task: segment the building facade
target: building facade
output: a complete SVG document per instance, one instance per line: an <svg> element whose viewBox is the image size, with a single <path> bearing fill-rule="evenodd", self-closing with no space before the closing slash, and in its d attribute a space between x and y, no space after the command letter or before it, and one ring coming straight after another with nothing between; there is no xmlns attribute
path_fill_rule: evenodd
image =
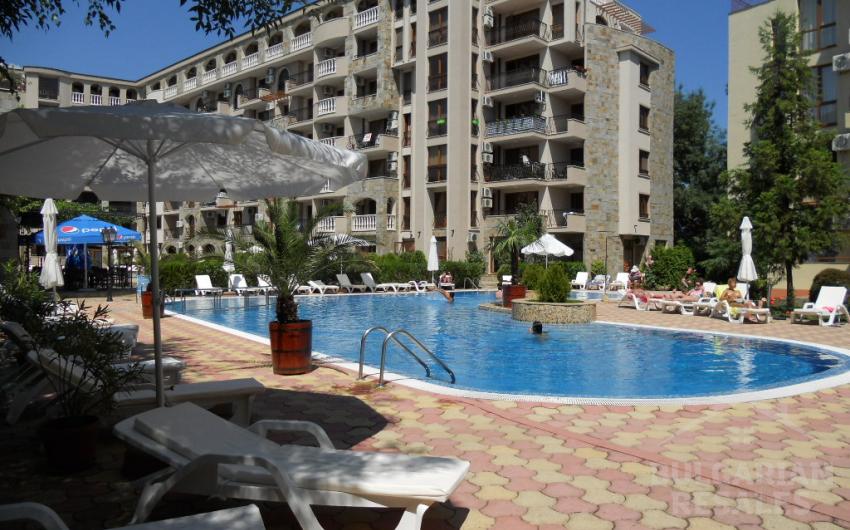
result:
<svg viewBox="0 0 850 530"><path fill-rule="evenodd" d="M734 0L729 19L728 149L727 164L729 170L745 166L744 144L751 140L752 131L746 124L748 116L744 106L755 101L758 82L751 69L760 65L765 57L757 32L777 10L797 16L803 37L802 48L810 53L809 64L812 68L814 83L815 112L823 127L834 133L833 148L835 159L850 171L850 65L850 2L835 0ZM812 257L795 272L795 284L799 287L798 291L805 291L816 274L826 268L850 269L850 242L830 252ZM785 290L784 281L776 286L780 292Z"/></svg>
<svg viewBox="0 0 850 530"><path fill-rule="evenodd" d="M674 53L645 36L651 30L637 13L615 0L372 0L319 2L286 17L280 27L268 33L246 34L194 55L135 82L87 76L34 67L27 67L27 106L122 103L140 98L171 102L198 111L252 117L294 133L365 154L369 161L369 178L341 189L327 189L315 196L296 198L306 219L329 207L337 210L318 227L323 232L349 233L374 242L377 252L426 249L433 234L442 259L463 259L469 249L487 252L500 224L523 204L537 204L549 231L573 248L584 262L607 258L611 273L639 260L652 246L673 244L673 182L672 178ZM165 252L203 252L222 244L203 239L204 228L231 228L249 235L254 222L263 218L262 202L223 204L209 198L207 203L162 203L155 207Z"/></svg>

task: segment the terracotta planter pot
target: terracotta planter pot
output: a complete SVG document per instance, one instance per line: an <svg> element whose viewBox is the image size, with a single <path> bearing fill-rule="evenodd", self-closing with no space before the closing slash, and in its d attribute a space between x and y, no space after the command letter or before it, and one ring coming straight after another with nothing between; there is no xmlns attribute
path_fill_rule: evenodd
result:
<svg viewBox="0 0 850 530"><path fill-rule="evenodd" d="M312 344L312 320L300 320L295 322L285 323L275 321L269 323L273 369L274 373L280 375L295 375L309 372L311 368Z"/></svg>
<svg viewBox="0 0 850 530"><path fill-rule="evenodd" d="M526 294L526 287L523 285L504 285L502 290L503 292L502 298L504 307L512 307L512 301L515 299L525 298Z"/></svg>
<svg viewBox="0 0 850 530"><path fill-rule="evenodd" d="M43 443L49 468L54 472L65 474L77 472L87 469L96 462L99 419L94 416L80 416L51 419L44 423L38 431Z"/></svg>
<svg viewBox="0 0 850 530"><path fill-rule="evenodd" d="M145 291L141 293L141 300L142 306L143 318L148 319L152 319L153 311L153 293L149 291Z"/></svg>

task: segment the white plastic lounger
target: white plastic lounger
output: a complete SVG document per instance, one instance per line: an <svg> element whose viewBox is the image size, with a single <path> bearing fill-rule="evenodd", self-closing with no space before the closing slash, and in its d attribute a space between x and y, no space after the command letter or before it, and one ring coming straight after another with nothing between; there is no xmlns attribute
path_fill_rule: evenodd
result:
<svg viewBox="0 0 850 530"><path fill-rule="evenodd" d="M236 426L192 404L186 403L174 407L153 409L120 422L114 427L115 435L129 444L167 463L171 469L155 475L143 489L132 522L143 522L162 497L171 490L206 496L287 503L304 530L322 530L310 506L317 505L381 508L402 508L404 512L397 528L407 530L419 530L425 510L432 504L446 501L468 473L469 462L451 458L359 451L336 450L324 430L314 423L301 421L263 420L246 429ZM297 431L310 433L320 446L278 445L265 437L271 431Z"/></svg>
<svg viewBox="0 0 850 530"><path fill-rule="evenodd" d="M618 303L618 307L632 307L639 311L647 311L652 309L652 299L643 300L638 296L631 292L626 292Z"/></svg>
<svg viewBox="0 0 850 530"><path fill-rule="evenodd" d="M579 289L585 289L587 285L589 278L589 272L577 272L575 278L571 282L571 287Z"/></svg>
<svg viewBox="0 0 850 530"><path fill-rule="evenodd" d="M694 307L695 302L678 300L664 300L660 305L662 313L680 314L689 316L693 315Z"/></svg>
<svg viewBox="0 0 850 530"><path fill-rule="evenodd" d="M223 288L215 287L213 286L209 275L195 275L195 281L196 285L195 292L196 295L220 294L223 292Z"/></svg>
<svg viewBox="0 0 850 530"><path fill-rule="evenodd" d="M232 405L233 413L231 421L246 426L250 421L254 396L265 389L264 385L252 378L214 381L174 385L164 390L166 405L172 405L186 402L190 402L206 407L228 403ZM38 352L32 351L28 354L31 361L39 364L49 377L59 377L76 385L83 385L89 387L100 383L77 365L68 366L69 360L60 356L51 350L44 349ZM113 396L116 406L129 408L136 407L145 408L157 405L153 384L144 383L133 385Z"/></svg>
<svg viewBox="0 0 850 530"><path fill-rule="evenodd" d="M394 283L385 283L377 284L371 274L372 273L365 272L361 274L361 278L364 283L371 292L376 292L378 291L389 292L391 289L394 293L399 291L398 284Z"/></svg>
<svg viewBox="0 0 850 530"><path fill-rule="evenodd" d="M259 292L267 294L274 292L278 289L271 285L269 278L265 275L258 275L257 278L258 287L257 288Z"/></svg>
<svg viewBox="0 0 850 530"><path fill-rule="evenodd" d="M345 290L349 293L358 292L363 292L367 290L367 286L362 284L353 284L347 274L343 273L344 274L337 274L336 277L338 281L340 288L341 289Z"/></svg>
<svg viewBox="0 0 850 530"><path fill-rule="evenodd" d="M264 530L265 528L259 509L254 505L249 505L206 513L117 528L113 530L230 530L234 529L245 530ZM0 522L29 521L38 524L46 530L69 530L60 517L50 508L41 504L29 502L12 504L0 505Z"/></svg>
<svg viewBox="0 0 850 530"><path fill-rule="evenodd" d="M314 292L318 291L322 295L326 294L326 292L335 293L339 292L339 287L335 285L329 285L320 280L316 280L314 281L308 281L309 286L313 289Z"/></svg>
<svg viewBox="0 0 850 530"><path fill-rule="evenodd" d="M237 295L258 293L260 289L256 287L250 287L243 274L230 274L229 277L230 289L236 292Z"/></svg>
<svg viewBox="0 0 850 530"><path fill-rule="evenodd" d="M817 299L814 303L810 302L805 303L803 308L794 310L792 316L792 322L801 323L812 318L816 318L819 324L824 326L839 325L842 313L846 321L850 321L850 313L844 303L847 293L846 287L829 286L825 286L820 289Z"/></svg>
<svg viewBox="0 0 850 530"><path fill-rule="evenodd" d="M407 284L418 292L426 292L432 290L434 290L438 287L435 284L425 280L419 281L412 280Z"/></svg>
<svg viewBox="0 0 850 530"><path fill-rule="evenodd" d="M621 272L617 274L615 280L609 283L608 290L627 289L629 284L629 272Z"/></svg>

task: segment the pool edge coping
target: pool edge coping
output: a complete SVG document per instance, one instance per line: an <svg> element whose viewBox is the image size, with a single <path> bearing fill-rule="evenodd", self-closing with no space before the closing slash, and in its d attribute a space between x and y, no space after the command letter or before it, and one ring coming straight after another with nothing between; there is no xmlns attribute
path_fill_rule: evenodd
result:
<svg viewBox="0 0 850 530"><path fill-rule="evenodd" d="M850 369L836 375L774 388L739 393L689 397L651 398L610 398L498 393L447 387L387 371L385 375L385 382L395 383L411 388L435 394L461 398L468 398L492 401L511 401L549 403L568 405L647 406L725 405L784 398L828 389L850 383ZM850 358L850 349L822 344L775 337L763 337L723 331L710 331L597 320L596 323L626 327L700 334L769 341L818 348ZM171 311L166 309L167 315L262 344L270 345L270 339ZM359 373L359 364L314 350L313 358L349 371L355 374ZM364 365L364 380L373 379L378 376L379 370L369 365Z"/></svg>

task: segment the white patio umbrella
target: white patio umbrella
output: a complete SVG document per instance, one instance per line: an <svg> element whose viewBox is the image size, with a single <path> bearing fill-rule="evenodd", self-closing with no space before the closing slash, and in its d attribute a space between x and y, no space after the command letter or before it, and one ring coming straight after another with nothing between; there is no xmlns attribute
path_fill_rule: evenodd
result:
<svg viewBox="0 0 850 530"><path fill-rule="evenodd" d="M47 198L44 203L40 212L43 217L44 243L46 253L39 279L40 284L46 289L53 289L54 293L54 298L58 298L56 288L64 285L64 280L59 262L57 250L57 235L56 231L58 211L52 198Z"/></svg>
<svg viewBox="0 0 850 530"><path fill-rule="evenodd" d="M439 260L437 246L437 240L435 236L432 236L430 242L429 255L428 257L427 270L432 273L431 280L433 284L434 281L434 272L439 270Z"/></svg>
<svg viewBox="0 0 850 530"><path fill-rule="evenodd" d="M545 234L540 238L520 250L523 255L538 255L545 256L545 262L547 268L548 266L548 256L563 257L574 255L573 249L561 242L551 234Z"/></svg>
<svg viewBox="0 0 850 530"><path fill-rule="evenodd" d="M121 106L91 106L62 108L16 109L0 115L0 167L17 178L0 178L0 193L18 196L76 198L88 186L101 200L146 202L154 206L158 200L180 201L213 198L224 189L231 200L249 200L263 197L317 194L329 181L338 188L365 177L367 165L366 156L329 146L272 128L254 119L193 112L181 106L143 101ZM157 396L158 404L163 406L159 283L157 231L152 229L150 236L151 273L153 296L153 326Z"/></svg>
<svg viewBox="0 0 850 530"><path fill-rule="evenodd" d="M745 216L740 226L741 231L742 253L742 257L737 275L738 280L744 282L750 282L759 279L754 262L751 256L752 248L752 235L751 233L753 226L747 216Z"/></svg>

